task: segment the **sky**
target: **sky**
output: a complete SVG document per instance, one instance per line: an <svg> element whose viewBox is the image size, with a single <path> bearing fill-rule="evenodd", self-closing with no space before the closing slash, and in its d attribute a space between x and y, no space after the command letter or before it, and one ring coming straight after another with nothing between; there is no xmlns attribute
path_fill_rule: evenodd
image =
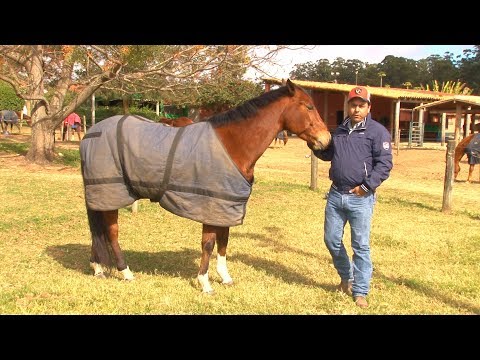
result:
<svg viewBox="0 0 480 360"><path fill-rule="evenodd" d="M373 63L380 63L388 55L416 60L424 59L431 55L439 55L443 57L446 51L453 54L455 59L457 55L462 55L464 49L473 49L475 45L308 45L308 49L290 50L283 50L277 55L276 61L280 66L270 67L267 68L272 72L268 75L278 78L288 78L289 74L293 69L296 64L310 62L314 63L320 59L327 59L332 63L338 56L346 60L353 59L357 59L364 62ZM253 71L248 71L247 78L254 79L264 76Z"/></svg>

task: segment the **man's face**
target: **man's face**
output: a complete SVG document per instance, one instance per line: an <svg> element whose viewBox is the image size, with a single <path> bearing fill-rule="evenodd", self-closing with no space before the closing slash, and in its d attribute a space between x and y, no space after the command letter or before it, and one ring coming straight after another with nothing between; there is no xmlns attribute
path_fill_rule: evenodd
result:
<svg viewBox="0 0 480 360"><path fill-rule="evenodd" d="M352 98L348 103L348 113L351 120L355 123L361 122L367 115L370 112L371 104L359 98Z"/></svg>

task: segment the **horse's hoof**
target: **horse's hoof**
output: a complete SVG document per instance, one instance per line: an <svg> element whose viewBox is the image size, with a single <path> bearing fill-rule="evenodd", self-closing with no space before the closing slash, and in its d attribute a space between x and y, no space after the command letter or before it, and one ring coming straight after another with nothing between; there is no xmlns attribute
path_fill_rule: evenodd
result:
<svg viewBox="0 0 480 360"><path fill-rule="evenodd" d="M106 277L104 273L102 271L101 273L95 274L94 277L97 278L102 279L106 279Z"/></svg>
<svg viewBox="0 0 480 360"><path fill-rule="evenodd" d="M233 280L232 280L228 282L222 282L222 285L227 286L233 286L234 284Z"/></svg>

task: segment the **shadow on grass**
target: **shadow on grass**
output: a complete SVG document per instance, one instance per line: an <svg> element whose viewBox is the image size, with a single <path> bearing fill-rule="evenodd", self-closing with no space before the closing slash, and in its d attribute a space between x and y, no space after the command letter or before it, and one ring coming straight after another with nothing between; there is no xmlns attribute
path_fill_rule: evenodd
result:
<svg viewBox="0 0 480 360"><path fill-rule="evenodd" d="M267 235L262 235L257 233L253 233L247 232L246 233L238 232L237 231L236 236L244 237L259 242L261 247L270 247L276 252L289 252L312 258L318 258L318 255L314 253L305 251L300 249L299 247L295 246L296 242L293 242L293 246L285 245L285 237L282 228L273 226L264 228L270 233ZM275 240L280 239L281 241ZM318 245L321 246L322 244Z"/></svg>
<svg viewBox="0 0 480 360"><path fill-rule="evenodd" d="M382 199L381 202L387 204L397 204L403 206L407 208L414 207L430 210L437 212L439 211L438 207L436 207L424 204L424 203L407 200L399 198L394 198L396 199Z"/></svg>
<svg viewBox="0 0 480 360"><path fill-rule="evenodd" d="M397 279L392 278L384 275L375 268L375 277L381 277L384 281L388 281L402 286L405 286L413 290L426 295L432 298L439 299L444 303L453 307L462 308L475 314L480 314L480 306L456 299L452 297L423 285L418 281L414 279L401 278Z"/></svg>
<svg viewBox="0 0 480 360"><path fill-rule="evenodd" d="M189 249L185 249L180 251L164 251L155 253L134 251L124 251L125 258L133 272L140 272L152 275L160 273L169 276L180 277L186 279L192 279L198 272L198 267L197 263L201 255L200 251L196 251ZM249 255L242 254L229 257L230 263L240 262L253 267L257 270L263 270L268 274L281 279L287 283L293 283L311 286L320 287L328 291L335 291L335 286L331 284L321 284L292 270L287 267L272 261ZM46 249L47 254L64 266L65 268L74 270L86 275L92 275L93 273L89 266L90 246L82 244L66 244L68 245L51 246Z"/></svg>
<svg viewBox="0 0 480 360"><path fill-rule="evenodd" d="M198 267L197 262L200 258L200 252L187 249L179 251L165 251L154 253L150 252L128 251L124 251L125 258L129 266L133 272L142 272L148 274L155 274L159 273L174 276L178 276L186 279L190 279L196 275L198 271ZM51 246L46 249L47 254L64 266L65 268L74 270L84 274L90 275L94 273L89 266L90 252L90 246L79 244L66 244L68 245Z"/></svg>
<svg viewBox="0 0 480 360"><path fill-rule="evenodd" d="M291 284L297 284L317 287L322 288L325 290L334 292L336 290L336 286L331 284L325 284L319 283L290 269L287 267L276 262L245 254L239 254L230 257L230 261L234 262L238 261L250 266L258 270L262 269L266 274L270 275L282 280L283 282Z"/></svg>

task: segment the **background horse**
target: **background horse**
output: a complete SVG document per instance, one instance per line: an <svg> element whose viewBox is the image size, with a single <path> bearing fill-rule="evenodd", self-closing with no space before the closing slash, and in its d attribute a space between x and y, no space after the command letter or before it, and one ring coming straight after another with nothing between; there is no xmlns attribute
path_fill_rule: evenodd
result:
<svg viewBox="0 0 480 360"><path fill-rule="evenodd" d="M195 122L193 120L187 117L180 117L178 118L171 119L165 118L160 118L159 122L160 122L167 125L175 127L181 127L192 124Z"/></svg>
<svg viewBox="0 0 480 360"><path fill-rule="evenodd" d="M284 145L285 146L288 140L288 134L286 130L281 130L276 136L274 142L274 146L276 146L278 140L279 143L279 145L282 140Z"/></svg>
<svg viewBox="0 0 480 360"><path fill-rule="evenodd" d="M228 271L226 257L230 226L242 225L253 182L255 165L281 129L286 129L305 141L312 149L325 149L331 141L331 136L307 92L287 80L286 85L268 92L226 112L213 116L205 121L182 127L167 127L138 116L118 115L104 120L91 127L80 144L81 167L89 226L92 238L91 256L90 261L96 277L105 277L103 266L112 266L113 261L125 280L133 280L134 276L127 264L119 243L118 209L131 204L142 197L159 203L163 208L177 215L202 223L201 256L197 278L204 293L213 293L208 274L210 258L217 244L217 270L223 284L229 285L234 283ZM111 260L109 247L114 255Z"/></svg>
<svg viewBox="0 0 480 360"><path fill-rule="evenodd" d="M19 118L16 112L12 110L2 110L0 113L0 125L2 133L8 134L8 124L10 124L10 128L11 128L10 132L13 132L13 125L16 125L19 130L19 133L21 133L21 128L19 122Z"/></svg>
<svg viewBox="0 0 480 360"><path fill-rule="evenodd" d="M469 170L468 177L466 181L468 183L470 182L474 169L475 165L480 163L480 150L477 149L480 148L480 134L479 133L475 134L471 134L460 141L456 147L454 153L454 179L456 180L457 176L460 171L460 162L464 155L467 154L468 161L469 165ZM477 145L476 150L474 145Z"/></svg>
<svg viewBox="0 0 480 360"><path fill-rule="evenodd" d="M19 111L5 110L0 111L0 128L2 133L7 132L8 130L8 124L10 124L10 133L12 133L14 124L18 129L21 135L22 119L26 121L29 126L33 124L30 116L23 114Z"/></svg>

